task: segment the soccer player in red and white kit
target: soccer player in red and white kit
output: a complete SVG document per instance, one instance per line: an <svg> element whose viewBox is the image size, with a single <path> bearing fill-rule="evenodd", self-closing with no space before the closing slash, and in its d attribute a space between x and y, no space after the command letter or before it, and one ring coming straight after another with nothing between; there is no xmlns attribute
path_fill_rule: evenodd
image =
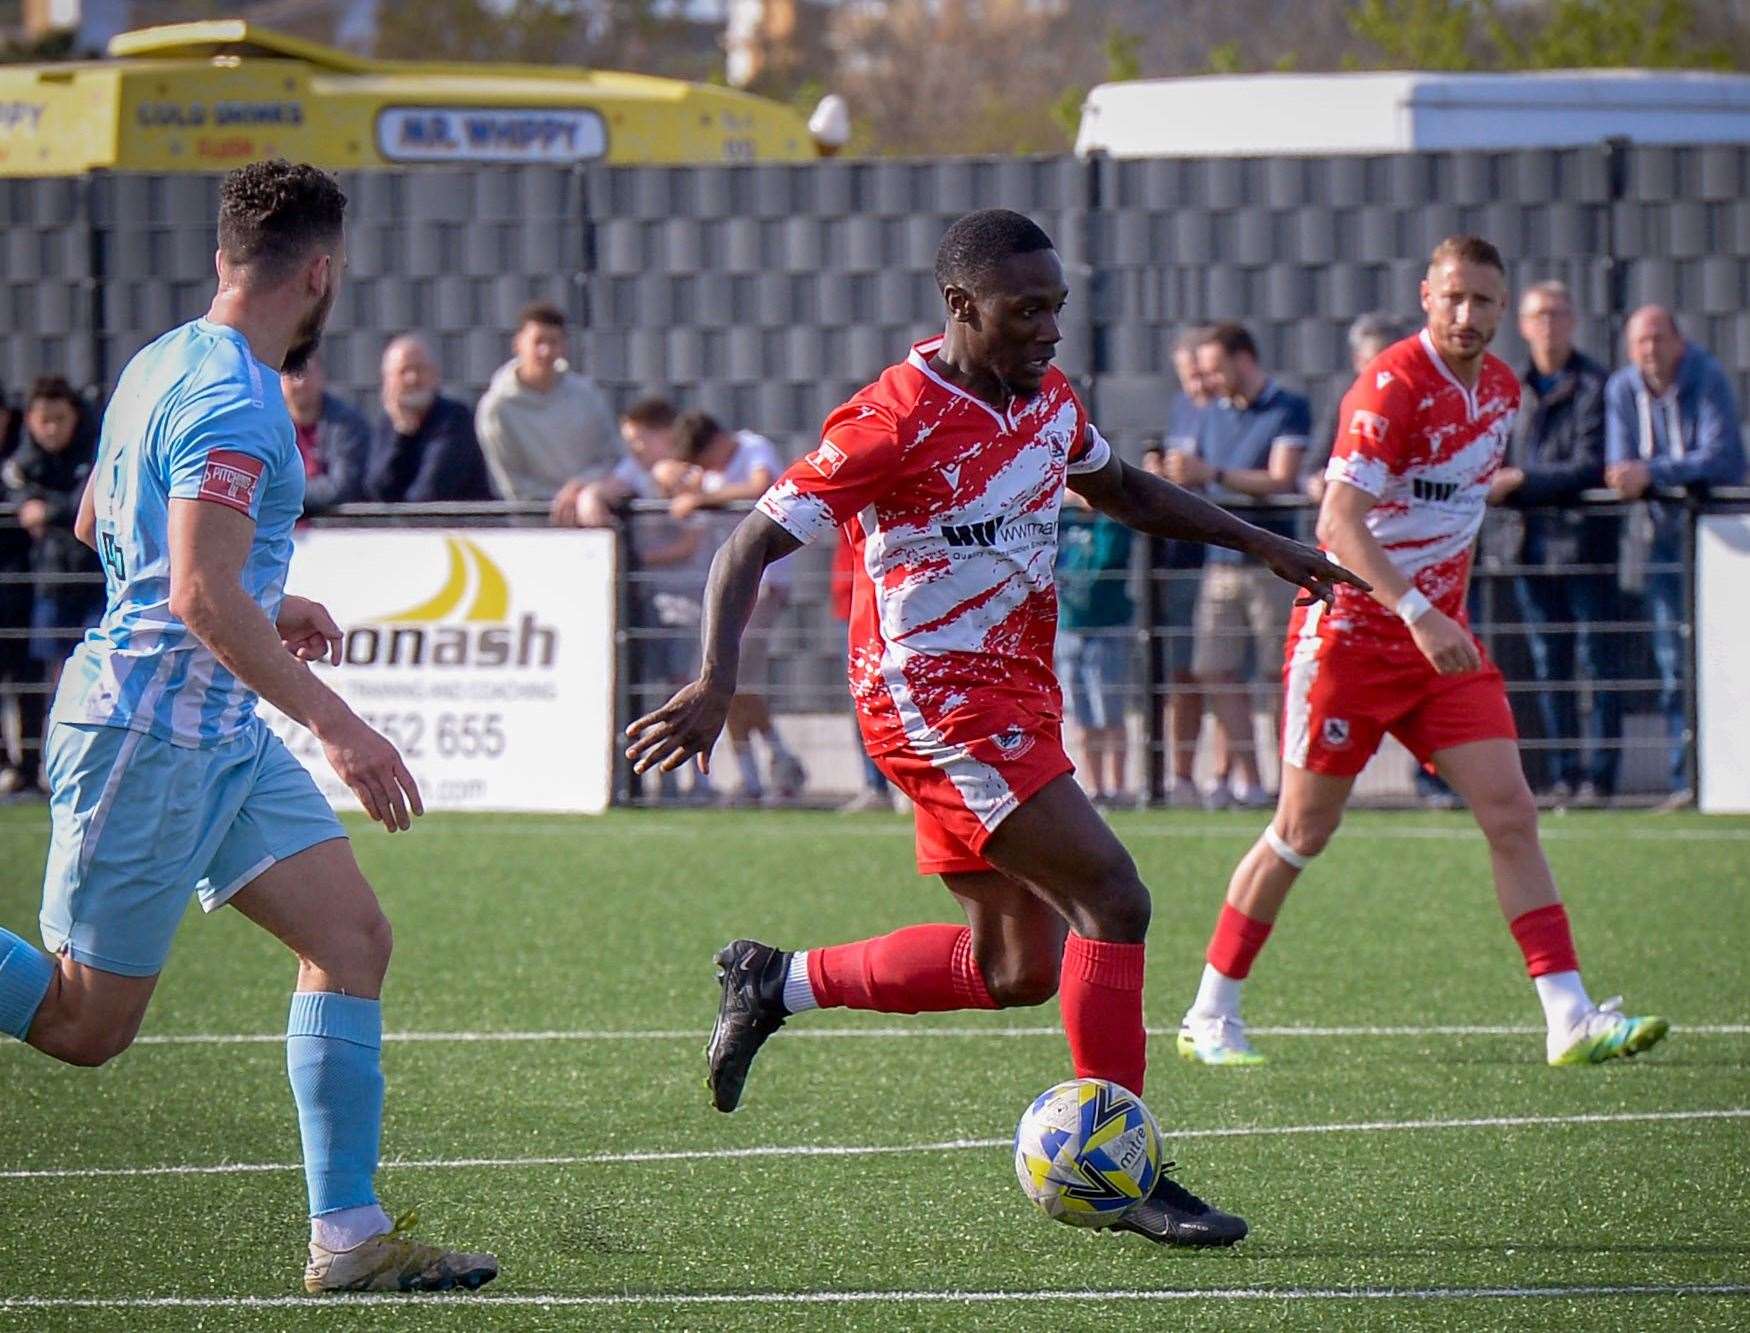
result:
<svg viewBox="0 0 1750 1333"><path fill-rule="evenodd" d="M1298 608L1286 644L1282 788L1275 818L1235 870L1208 950L1202 982L1177 1039L1181 1056L1209 1064L1261 1064L1238 1015L1242 984L1297 878L1335 833L1356 778L1388 732L1439 774L1469 806L1489 845L1497 897L1546 1013L1548 1061L1560 1065L1596 1063L1645 1051L1667 1034L1665 1019L1620 1015L1613 1000L1595 1006L1582 983L1569 923L1540 844L1535 805L1523 772L1502 676L1469 628L1464 610L1473 546L1519 403L1518 377L1487 349L1505 309L1507 283L1499 251L1482 238L1459 235L1436 247L1420 290L1426 329L1387 348L1364 368L1343 401L1317 527L1322 548L1371 584L1371 593L1340 586L1333 601Z"/></svg>
<svg viewBox="0 0 1750 1333"><path fill-rule="evenodd" d="M892 783L915 802L919 872L942 876L968 923L912 926L872 940L790 952L739 939L717 954L724 995L707 1052L714 1105L734 1110L755 1051L794 1013L833 1005L895 1014L1039 1004L1058 994L1076 1076L1104 1078L1141 1094L1146 1057L1141 993L1151 901L1129 856L1074 781L1061 739L1061 696L1051 668L1057 609L1053 578L1058 514L1066 483L1098 509L1146 533L1217 543L1243 550L1316 597L1329 597L1336 582L1361 583L1308 547L1252 526L1162 480L1120 462L1097 431L1065 376L1051 365L1067 290L1062 265L1045 232L1019 213L987 209L954 222L939 247L935 274L946 304L947 326L827 418L818 447L782 475L715 557L706 594L702 677L629 729L629 755L639 773L709 756L735 688L739 646L766 565L803 545L848 531L858 559L853 590L851 686L866 747ZM1227 1245L1246 1234L1243 1220L1209 1206L1167 1177L1118 1224L1164 1244Z"/></svg>

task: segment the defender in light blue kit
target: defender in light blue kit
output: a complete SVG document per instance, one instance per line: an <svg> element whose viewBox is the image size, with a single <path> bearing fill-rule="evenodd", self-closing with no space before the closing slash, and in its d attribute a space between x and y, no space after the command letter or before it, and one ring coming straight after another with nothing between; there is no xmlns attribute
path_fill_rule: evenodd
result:
<svg viewBox="0 0 1750 1333"><path fill-rule="evenodd" d="M72 1065L99 1065L131 1045L191 895L209 912L228 903L285 942L301 960L287 1031L288 1072L299 1114L312 1230L307 1291L473 1289L498 1273L493 1255L446 1251L409 1238L410 1217L391 1226L374 1193L382 1110L380 990L389 955L390 931L338 821L306 770L255 714L261 697L309 728L372 818L402 831L422 809L416 785L397 752L315 677L307 662L339 659L340 631L323 606L283 592L302 506L305 472L277 379L282 369L295 373L314 351L344 267L344 195L325 172L282 162L254 163L227 176L220 197L217 293L207 316L165 334L131 359L116 387L75 531L103 560L108 605L64 669L45 746L53 829L40 924L48 954L0 928L0 1030Z"/></svg>

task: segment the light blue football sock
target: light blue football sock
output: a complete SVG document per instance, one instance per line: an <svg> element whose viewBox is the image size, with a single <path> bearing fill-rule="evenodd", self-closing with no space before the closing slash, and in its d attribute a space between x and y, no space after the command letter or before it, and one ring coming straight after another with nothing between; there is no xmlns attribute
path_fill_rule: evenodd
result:
<svg viewBox="0 0 1750 1333"><path fill-rule="evenodd" d="M20 1040L25 1038L56 971L55 960L15 934L0 927L0 1030Z"/></svg>
<svg viewBox="0 0 1750 1333"><path fill-rule="evenodd" d="M293 996L287 1028L287 1069L298 1110L311 1217L376 1203L373 1180L378 1165L384 1088L380 1065L381 1001L325 992L299 992Z"/></svg>

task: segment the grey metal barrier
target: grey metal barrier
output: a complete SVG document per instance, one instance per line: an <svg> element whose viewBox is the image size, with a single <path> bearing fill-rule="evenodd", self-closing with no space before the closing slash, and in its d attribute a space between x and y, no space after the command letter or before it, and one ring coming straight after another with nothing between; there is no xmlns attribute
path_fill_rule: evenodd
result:
<svg viewBox="0 0 1750 1333"><path fill-rule="evenodd" d="M1634 532L1649 507L1618 505L1607 492L1588 493L1572 551L1527 542L1526 528L1555 516L1551 511L1492 511L1480 542L1469 602L1473 626L1506 676L1532 785L1552 801L1656 802L1694 788L1695 658L1693 629L1695 519L1703 512L1750 506L1750 488L1733 488L1702 499L1667 493L1651 541ZM1121 801L1215 804L1264 798L1234 777L1235 752L1250 739L1261 789L1275 784L1282 628L1292 594L1281 588L1273 621L1246 613L1198 626L1196 606L1210 579L1206 568L1186 567L1169 543L1136 540L1125 567L1095 572L1094 581L1123 589L1132 613L1120 623L1073 627L1060 654L1071 755L1088 771L1090 717L1106 768L1121 750L1121 769L1106 787ZM878 788L862 760L845 687L846 624L833 612L833 551L823 546L799 551L769 581L742 672L753 715L738 718L751 743L723 743L711 779L641 780L621 763L615 790L621 802L836 801ZM659 704L698 669L699 606L711 556L748 506L673 519L665 503L636 502L618 518L620 571L615 714L621 726ZM37 782L44 707L60 662L101 608L101 575L32 569L32 545L10 505L0 509L0 787L25 791ZM548 522L544 504L348 505L312 519L315 524L530 526ZM1374 804L1445 800L1401 750L1391 750L1363 776L1357 797ZM1311 513L1306 501L1283 498L1259 507ZM1222 736L1210 701L1241 734Z"/></svg>

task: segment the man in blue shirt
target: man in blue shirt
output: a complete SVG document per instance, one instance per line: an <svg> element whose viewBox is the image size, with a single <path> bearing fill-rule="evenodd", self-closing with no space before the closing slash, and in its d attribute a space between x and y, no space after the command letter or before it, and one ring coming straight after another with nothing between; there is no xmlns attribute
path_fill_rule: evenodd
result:
<svg viewBox="0 0 1750 1333"><path fill-rule="evenodd" d="M1205 548L1201 543L1159 538L1150 544L1153 563L1149 577L1158 583L1161 623L1150 627L1161 639L1164 673L1171 689L1165 704L1169 773L1165 797L1170 806L1183 808L1201 805L1194 778L1195 759L1204 708L1202 696L1192 675L1193 622ZM1167 457L1175 452L1195 454L1200 450L1204 418L1217 390L1196 363L1196 349L1206 338L1207 328L1193 327L1178 334L1171 356L1181 390L1169 401L1162 438L1144 448L1141 468L1165 479ZM1225 752L1219 752L1220 767L1226 768Z"/></svg>
<svg viewBox="0 0 1750 1333"><path fill-rule="evenodd" d="M392 1228L374 1193L382 1108L380 989L389 958L390 930L339 823L306 771L255 713L259 697L310 729L371 817L400 830L422 811L418 791L398 752L313 675L307 662L339 658L341 633L323 606L283 592L304 493L304 468L276 376L301 367L316 345L344 268L344 194L325 172L276 160L231 172L220 191L218 291L206 316L163 335L131 359L116 385L74 531L104 564L107 609L64 669L46 747L53 825L40 924L48 954L0 928L0 1030L72 1065L100 1065L132 1044L190 896L210 912L228 903L285 943L300 959L287 1033L287 1063L302 1135L312 1228L307 1291L477 1286L498 1271L491 1255L445 1253Z"/></svg>
<svg viewBox="0 0 1750 1333"><path fill-rule="evenodd" d="M1279 671L1293 594L1274 586L1269 571L1234 551L1209 549L1196 613L1193 673L1206 695L1219 737L1226 737L1230 770L1207 794L1207 804L1217 808L1235 801L1248 807L1269 805L1256 758L1249 680L1257 674ZM1167 478L1185 487L1212 487L1212 498L1294 494L1312 427L1308 400L1281 387L1261 370L1255 341L1240 324L1223 324L1210 329L1197 350L1198 366L1218 385L1221 396L1205 414L1199 454L1169 453ZM1294 515L1286 512L1279 517L1258 516L1258 525L1291 536L1295 530Z"/></svg>
<svg viewBox="0 0 1750 1333"><path fill-rule="evenodd" d="M1738 410L1728 381L1718 362L1703 349L1684 340L1669 309L1650 304L1633 312L1624 331L1629 364L1612 374L1606 386L1605 481L1625 500L1640 500L1653 487L1697 488L1741 483L1746 471ZM1680 506L1651 500L1629 516L1622 554L1622 580L1625 590L1642 592L1653 627L1653 650L1660 681L1659 709L1666 718L1669 752L1670 809L1688 804L1694 795L1689 776L1685 675L1683 549L1686 517Z"/></svg>

